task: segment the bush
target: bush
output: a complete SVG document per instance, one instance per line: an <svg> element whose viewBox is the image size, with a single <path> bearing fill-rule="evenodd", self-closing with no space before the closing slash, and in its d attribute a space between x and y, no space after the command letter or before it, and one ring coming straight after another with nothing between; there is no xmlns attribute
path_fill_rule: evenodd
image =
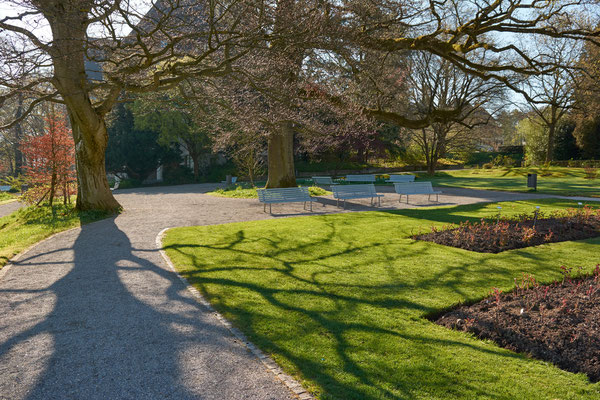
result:
<svg viewBox="0 0 600 400"><path fill-rule="evenodd" d="M127 178L120 181L119 185L119 189L125 189L141 187L143 183L139 180L131 178Z"/></svg>
<svg viewBox="0 0 600 400"><path fill-rule="evenodd" d="M589 179L592 180L597 178L597 168L595 168L591 166L586 166L584 169L585 175L585 179Z"/></svg>
<svg viewBox="0 0 600 400"><path fill-rule="evenodd" d="M11 200L15 197L5 192L0 192L0 202L7 201L7 200Z"/></svg>
<svg viewBox="0 0 600 400"><path fill-rule="evenodd" d="M296 170L300 172L322 172L342 170L359 170L370 167L369 165L350 161L339 162L331 161L313 162L301 161L296 161L295 166Z"/></svg>
<svg viewBox="0 0 600 400"><path fill-rule="evenodd" d="M7 177L1 180L0 179L0 184L10 186L9 193L17 193L21 191L21 187L26 184L25 178L21 176L18 177L8 176Z"/></svg>
<svg viewBox="0 0 600 400"><path fill-rule="evenodd" d="M206 171L202 178L203 181L208 182L219 182L224 181L227 175L238 176L238 172L236 167L233 162L229 160L223 165L211 165Z"/></svg>
<svg viewBox="0 0 600 400"><path fill-rule="evenodd" d="M166 184L170 184L175 185L180 184L193 183L195 182L193 173L191 169L185 166L179 165L171 166L164 169L163 176L163 182Z"/></svg>
<svg viewBox="0 0 600 400"><path fill-rule="evenodd" d="M494 164L490 162L488 163L486 163L482 165L482 168L487 169L492 169L494 166Z"/></svg>
<svg viewBox="0 0 600 400"><path fill-rule="evenodd" d="M476 166L491 162L498 166L506 166L504 167L514 166L521 163L523 160L523 153L513 152L473 152L468 155L465 159L465 164L470 165ZM507 165L508 162L511 165Z"/></svg>
<svg viewBox="0 0 600 400"><path fill-rule="evenodd" d="M499 167L505 167L509 168L515 166L516 164L516 160L511 157L507 155L497 155L492 161L492 165Z"/></svg>

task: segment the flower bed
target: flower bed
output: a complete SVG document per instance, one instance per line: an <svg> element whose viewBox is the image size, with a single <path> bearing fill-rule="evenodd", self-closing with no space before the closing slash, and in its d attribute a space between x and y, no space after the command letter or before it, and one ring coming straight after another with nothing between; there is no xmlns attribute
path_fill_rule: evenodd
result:
<svg viewBox="0 0 600 400"><path fill-rule="evenodd" d="M496 253L512 249L522 248L547 243L575 240L580 240L600 236L600 210L593 209L586 206L582 208L561 210L546 216L540 213L521 215L512 219L482 220L476 223L464 222L457 226L448 226L440 230L434 227L430 233L416 235L412 238L473 251L488 253Z"/></svg>
<svg viewBox="0 0 600 400"><path fill-rule="evenodd" d="M520 282L516 282L514 291L504 294L498 289L494 288L489 298L470 306L462 306L447 313L435 322L449 328L470 332L483 339L489 339L504 347L514 351L526 353L536 358L548 361L567 371L586 373L592 382L600 381L600 264L592 276L572 279L570 269L563 267L564 280L545 286L539 285L531 275L524 274Z"/></svg>

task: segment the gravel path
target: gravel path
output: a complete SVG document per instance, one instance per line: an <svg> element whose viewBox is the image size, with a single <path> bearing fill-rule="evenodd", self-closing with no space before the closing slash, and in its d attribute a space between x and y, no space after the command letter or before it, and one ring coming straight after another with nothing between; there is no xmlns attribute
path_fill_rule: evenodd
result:
<svg viewBox="0 0 600 400"><path fill-rule="evenodd" d="M201 194L212 189L217 185L187 185L117 191L116 195L126 211L117 217L101 221L62 233L42 242L24 254L10 267L0 271L0 399L293 399L291 392L190 293L162 259L155 244L157 234L165 227L214 224L308 214L303 212L301 204L273 205L274 216L264 213L256 200L218 198ZM454 204L546 197L534 195L445 188L439 203ZM426 197L413 196L409 205L397 203L397 195L387 194L383 202L383 209L427 206ZM341 212L330 197L314 205L314 214ZM368 200L353 202L345 212L371 209Z"/></svg>
<svg viewBox="0 0 600 400"><path fill-rule="evenodd" d="M0 206L0 218L1 218L14 212L23 207L24 207L24 204L20 202L16 201L11 201L13 202L2 204Z"/></svg>

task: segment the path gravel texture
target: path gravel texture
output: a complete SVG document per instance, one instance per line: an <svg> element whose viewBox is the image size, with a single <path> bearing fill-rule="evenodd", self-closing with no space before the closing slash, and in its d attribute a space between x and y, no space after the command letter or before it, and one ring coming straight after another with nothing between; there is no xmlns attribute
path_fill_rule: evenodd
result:
<svg viewBox="0 0 600 400"><path fill-rule="evenodd" d="M117 191L115 195L126 211L117 217L97 222L53 236L20 256L13 265L0 271L0 399L292 399L292 393L190 293L161 257L155 243L157 234L166 227L201 225L311 214L302 210L302 204L273 205L274 216L265 213L257 200L218 198L202 194L218 186L206 184L148 188ZM444 188L440 204L455 204L522 199L548 196ZM331 198L324 198L313 206L314 214L371 210L368 200L352 202L345 211L338 209ZM430 206L426 196L411 196L411 204L398 203L396 194L387 193L383 202L383 209Z"/></svg>
<svg viewBox="0 0 600 400"><path fill-rule="evenodd" d="M14 212L23 207L24 207L24 204L20 202L16 201L13 201L8 203L2 204L0 204L0 218L1 218Z"/></svg>

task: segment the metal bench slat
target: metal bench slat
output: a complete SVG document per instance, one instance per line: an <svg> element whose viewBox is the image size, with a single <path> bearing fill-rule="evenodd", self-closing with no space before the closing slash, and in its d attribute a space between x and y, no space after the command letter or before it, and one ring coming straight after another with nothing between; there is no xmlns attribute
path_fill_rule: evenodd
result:
<svg viewBox="0 0 600 400"><path fill-rule="evenodd" d="M395 192L399 194L399 203L403 194L407 196L407 204L408 202L408 196L418 194L425 194L429 195L436 194L436 201L438 200L437 196L443 192L439 191L434 191L431 182L414 182L412 183L394 183Z"/></svg>
<svg viewBox="0 0 600 400"><path fill-rule="evenodd" d="M336 184L330 176L313 176L312 179L314 184L317 185L334 185Z"/></svg>
<svg viewBox="0 0 600 400"><path fill-rule="evenodd" d="M305 202L311 202L311 212L312 210L312 203L313 199L310 195L307 187L295 187L293 188L280 188L258 189L257 190L259 202L266 204L264 208L266 212L266 205L268 203L271 211L271 204L278 203Z"/></svg>
<svg viewBox="0 0 600 400"><path fill-rule="evenodd" d="M397 183L395 182L401 183L410 182L414 182L415 178L415 175L412 175L406 174L404 175L390 175L388 180L386 180L386 182Z"/></svg>
<svg viewBox="0 0 600 400"><path fill-rule="evenodd" d="M367 174L369 175L346 175L345 180L348 182L373 182L373 184L376 180L376 176L371 174Z"/></svg>
<svg viewBox="0 0 600 400"><path fill-rule="evenodd" d="M338 206L339 204L339 200L344 200L344 208L345 206L345 200L351 199L364 198L371 198L372 203L374 198L378 198L380 203L380 199L383 195L377 193L374 184L360 184L358 185L344 185L332 187L334 198L338 200Z"/></svg>

